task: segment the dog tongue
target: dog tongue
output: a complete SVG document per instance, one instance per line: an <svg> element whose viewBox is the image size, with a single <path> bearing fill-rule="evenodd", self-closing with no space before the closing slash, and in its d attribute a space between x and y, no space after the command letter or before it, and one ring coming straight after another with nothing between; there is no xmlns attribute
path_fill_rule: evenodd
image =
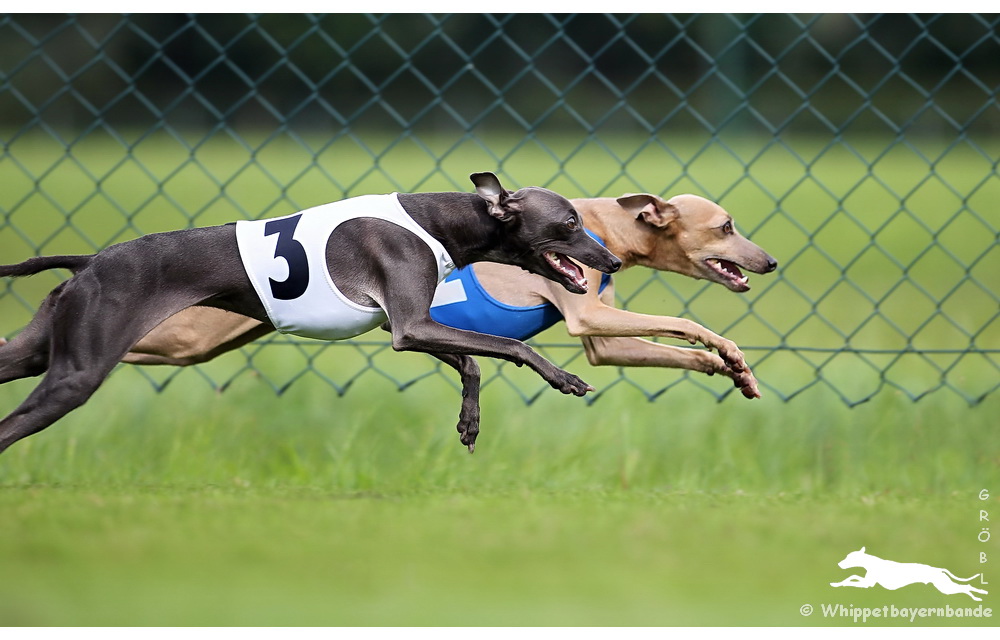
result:
<svg viewBox="0 0 1000 640"><path fill-rule="evenodd" d="M583 288L587 288L587 280L582 269L566 256L559 254L561 270L573 279L577 285Z"/></svg>
<svg viewBox="0 0 1000 640"><path fill-rule="evenodd" d="M737 278L740 279L744 278L743 274L737 265L729 261L723 259L719 259L718 262L719 266L725 271Z"/></svg>
<svg viewBox="0 0 1000 640"><path fill-rule="evenodd" d="M588 283L582 269L577 265L566 255L551 252L547 256L550 262L556 269L574 280L579 287L586 289Z"/></svg>

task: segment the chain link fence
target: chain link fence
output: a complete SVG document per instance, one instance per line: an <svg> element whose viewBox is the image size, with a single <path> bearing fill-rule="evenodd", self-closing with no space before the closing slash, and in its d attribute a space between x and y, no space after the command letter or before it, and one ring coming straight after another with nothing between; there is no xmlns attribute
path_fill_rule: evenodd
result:
<svg viewBox="0 0 1000 640"><path fill-rule="evenodd" d="M975 404L1000 387L1000 254L999 248L1000 42L997 15L243 15L14 15L0 16L0 262L15 262L37 254L90 252L144 233L275 215L354 195L389 191L470 190L469 172L496 170L509 187L544 185L573 198L643 191L667 196L690 191L718 201L734 215L742 231L780 260L778 273L752 278L753 291L741 296L675 275L635 269L615 277L620 306L640 312L688 317L740 343L766 391L786 400L819 385L853 405L889 389L915 399L946 389ZM429 357L394 354L383 336L373 335L330 345L275 335L197 369L217 389L254 374L280 392L301 378L320 379L342 394L361 376L384 376L403 389L429 376L454 377ZM583 373L606 394L623 385L654 399L678 385L695 386L721 399L733 392L725 381L683 372L604 368ZM16 334L60 274L0 283L0 334ZM547 357L569 368L583 368L582 348L558 325L532 341ZM503 364L484 362L484 383L508 385L528 403L545 391L542 383ZM172 380L178 369L139 368L157 388Z"/></svg>

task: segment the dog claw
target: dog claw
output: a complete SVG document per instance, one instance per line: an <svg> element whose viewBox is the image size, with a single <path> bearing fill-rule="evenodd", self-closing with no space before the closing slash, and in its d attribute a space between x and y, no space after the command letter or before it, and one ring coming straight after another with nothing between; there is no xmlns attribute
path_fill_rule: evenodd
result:
<svg viewBox="0 0 1000 640"><path fill-rule="evenodd" d="M458 429L461 443L467 446L470 454L474 452L476 439L478 435L479 431L478 423L474 424L470 424L463 422L458 425Z"/></svg>
<svg viewBox="0 0 1000 640"><path fill-rule="evenodd" d="M594 389L588 385L584 385L582 388L578 386L573 385L568 392L578 397L582 397L586 395L589 391L594 391Z"/></svg>
<svg viewBox="0 0 1000 640"><path fill-rule="evenodd" d="M564 371L560 371L557 378L549 380L552 387L565 394L570 394L581 397L590 392L595 391L594 387L588 384L578 377L573 374Z"/></svg>
<svg viewBox="0 0 1000 640"><path fill-rule="evenodd" d="M756 380L749 371L745 375L749 377L749 380L744 380L736 381L735 386L739 389L743 396L749 399L756 399L762 397L758 387Z"/></svg>

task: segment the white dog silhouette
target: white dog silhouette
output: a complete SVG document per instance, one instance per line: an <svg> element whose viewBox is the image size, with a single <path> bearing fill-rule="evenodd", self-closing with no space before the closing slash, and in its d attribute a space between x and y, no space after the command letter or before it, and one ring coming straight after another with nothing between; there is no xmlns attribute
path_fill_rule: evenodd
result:
<svg viewBox="0 0 1000 640"><path fill-rule="evenodd" d="M959 578L946 569L915 563L901 563L882 559L867 553L864 546L858 551L851 551L838 565L841 569L861 567L867 570L864 578L854 574L839 583L831 583L832 587L850 586L862 588L869 588L878 584L889 590L895 590L910 584L917 583L931 584L944 594L948 595L962 593L969 595L974 601L982 601L973 592L987 594L987 591L973 587L968 584L959 584L955 581L968 582L982 574L977 574L969 578Z"/></svg>

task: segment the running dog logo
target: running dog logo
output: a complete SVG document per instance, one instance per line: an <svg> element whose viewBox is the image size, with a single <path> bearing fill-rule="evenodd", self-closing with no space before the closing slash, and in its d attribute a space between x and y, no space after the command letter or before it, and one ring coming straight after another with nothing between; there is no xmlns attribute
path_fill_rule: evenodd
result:
<svg viewBox="0 0 1000 640"><path fill-rule="evenodd" d="M841 569L854 568L862 568L866 570L866 576L852 575L840 582L830 584L834 587L848 586L862 588L870 588L877 584L889 590L895 590L907 585L917 583L931 584L942 593L949 595L963 593L970 596L974 601L982 601L973 592L984 594L989 593L966 583L981 575L977 574L969 578L959 578L946 569L915 563L901 563L882 559L867 553L864 546L858 551L851 551L838 565Z"/></svg>

